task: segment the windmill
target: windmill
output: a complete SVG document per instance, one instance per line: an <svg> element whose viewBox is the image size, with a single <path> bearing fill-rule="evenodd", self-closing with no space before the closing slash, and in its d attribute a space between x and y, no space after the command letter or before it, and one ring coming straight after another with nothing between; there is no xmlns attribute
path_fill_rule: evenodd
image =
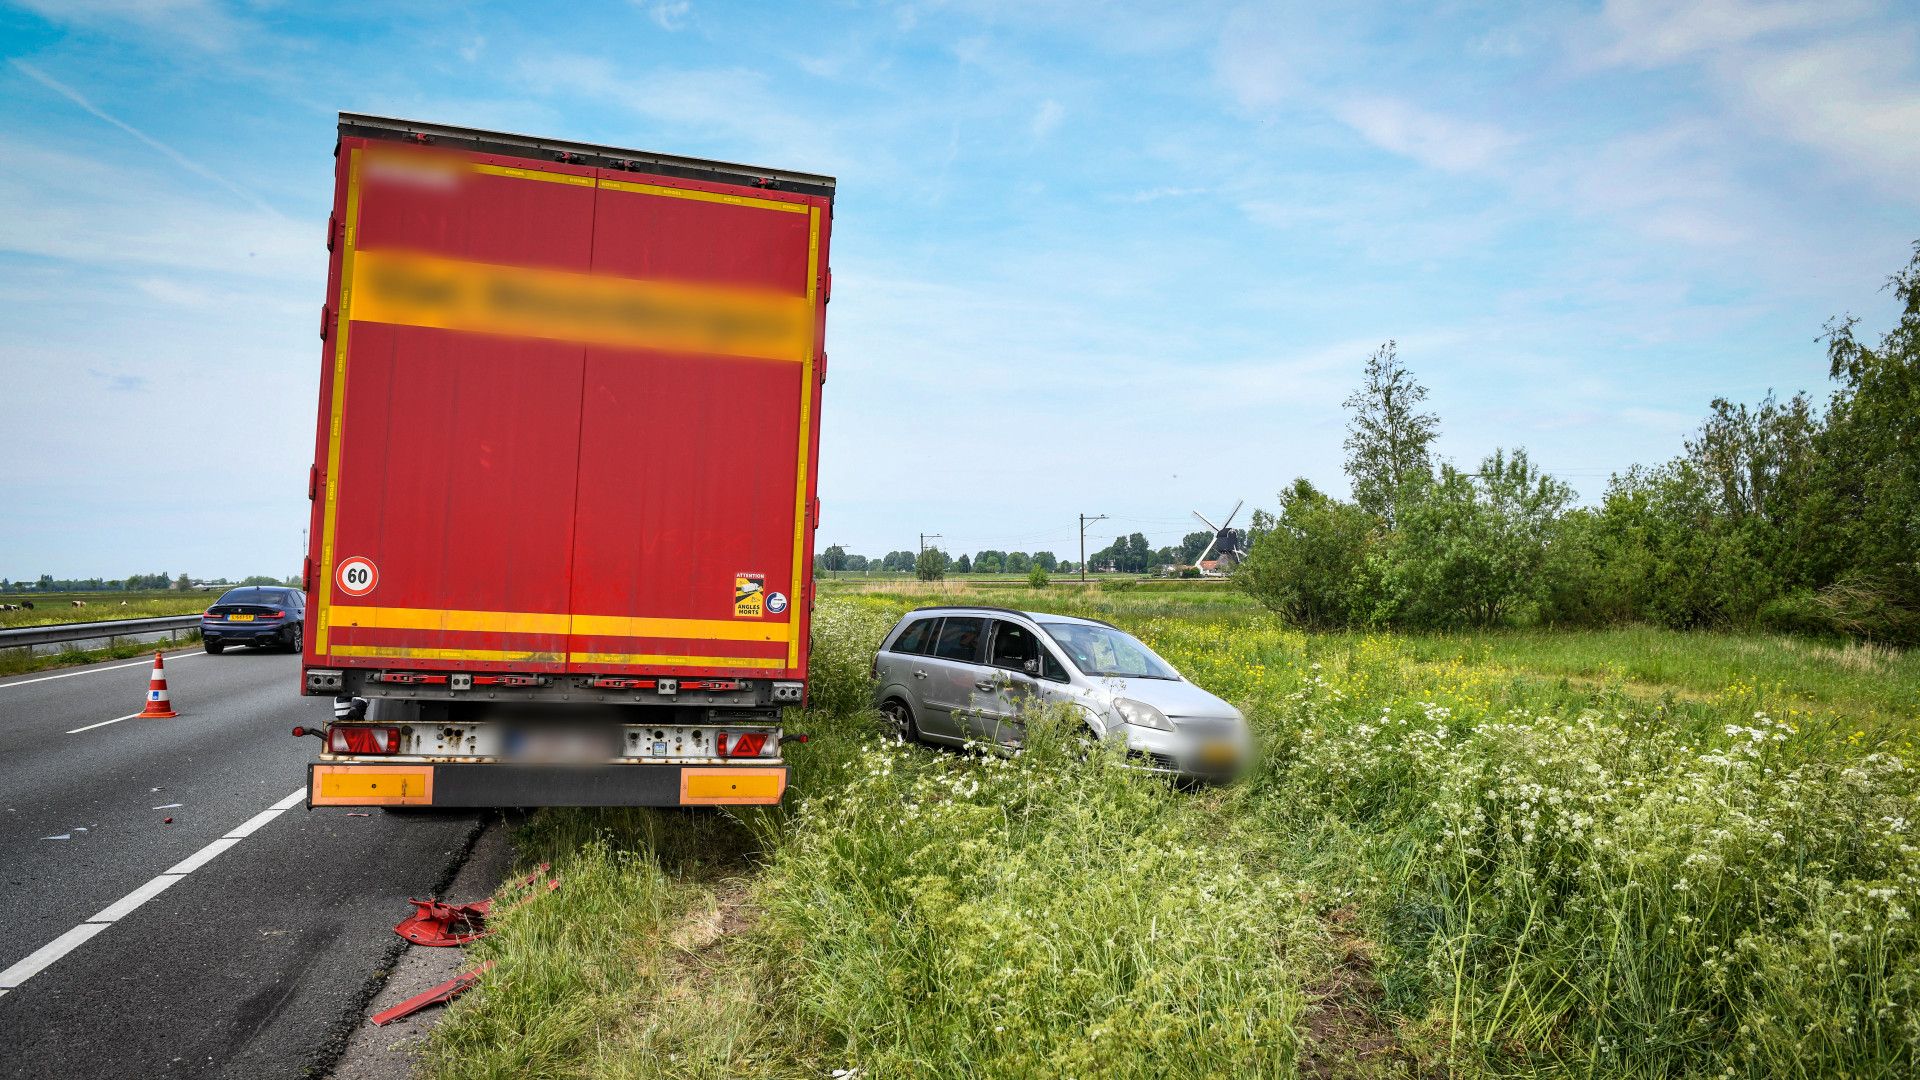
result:
<svg viewBox="0 0 1920 1080"><path fill-rule="evenodd" d="M1216 525L1197 511L1192 514L1212 531L1213 538L1195 561L1196 566L1204 564L1217 548L1219 563L1231 565L1238 562L1241 556L1238 533L1231 528L1231 523L1244 503L1244 499L1238 501L1220 525Z"/></svg>

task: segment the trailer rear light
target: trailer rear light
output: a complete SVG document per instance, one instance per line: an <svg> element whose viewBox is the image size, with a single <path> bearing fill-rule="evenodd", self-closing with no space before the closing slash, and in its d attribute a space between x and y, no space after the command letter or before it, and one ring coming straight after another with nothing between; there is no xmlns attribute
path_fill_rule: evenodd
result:
<svg viewBox="0 0 1920 1080"><path fill-rule="evenodd" d="M351 726L331 726L328 730L328 748L330 752L352 754L395 754L399 752L401 740L399 728L390 727Z"/></svg>
<svg viewBox="0 0 1920 1080"><path fill-rule="evenodd" d="M724 732L717 737L715 746L719 757L756 757L761 755L766 745L767 737L764 733L755 732L739 733L733 739L729 748Z"/></svg>

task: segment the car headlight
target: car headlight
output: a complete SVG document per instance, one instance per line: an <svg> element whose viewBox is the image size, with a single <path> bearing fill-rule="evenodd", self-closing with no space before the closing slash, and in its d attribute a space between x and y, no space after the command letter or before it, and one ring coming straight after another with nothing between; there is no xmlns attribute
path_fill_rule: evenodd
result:
<svg viewBox="0 0 1920 1080"><path fill-rule="evenodd" d="M1114 711L1122 722L1128 725L1170 732L1174 729L1167 717L1158 709L1146 703L1127 698L1119 698L1114 703Z"/></svg>

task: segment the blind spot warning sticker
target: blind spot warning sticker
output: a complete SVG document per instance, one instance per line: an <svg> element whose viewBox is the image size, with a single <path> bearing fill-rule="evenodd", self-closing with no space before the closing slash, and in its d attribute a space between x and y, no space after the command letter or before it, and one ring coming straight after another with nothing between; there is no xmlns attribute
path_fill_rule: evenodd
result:
<svg viewBox="0 0 1920 1080"><path fill-rule="evenodd" d="M764 613L764 575L755 573L740 573L735 575L734 592L735 617L756 618L762 617Z"/></svg>
<svg viewBox="0 0 1920 1080"><path fill-rule="evenodd" d="M784 612L788 605L787 597L782 593L774 592L767 595L766 602L766 610L772 614L780 614Z"/></svg>
<svg viewBox="0 0 1920 1080"><path fill-rule="evenodd" d="M377 586L380 574L371 559L356 556L343 560L336 569L336 584L340 591L346 595L354 597L364 596Z"/></svg>

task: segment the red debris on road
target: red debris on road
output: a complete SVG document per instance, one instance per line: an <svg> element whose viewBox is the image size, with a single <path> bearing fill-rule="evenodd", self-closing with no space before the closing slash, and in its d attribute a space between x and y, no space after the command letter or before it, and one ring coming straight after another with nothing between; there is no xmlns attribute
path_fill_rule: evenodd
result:
<svg viewBox="0 0 1920 1080"><path fill-rule="evenodd" d="M488 961L473 970L466 972L370 1017L370 1022L377 1026L384 1026L404 1018L429 1006L449 1001L471 987L485 971L492 967L492 961Z"/></svg>

